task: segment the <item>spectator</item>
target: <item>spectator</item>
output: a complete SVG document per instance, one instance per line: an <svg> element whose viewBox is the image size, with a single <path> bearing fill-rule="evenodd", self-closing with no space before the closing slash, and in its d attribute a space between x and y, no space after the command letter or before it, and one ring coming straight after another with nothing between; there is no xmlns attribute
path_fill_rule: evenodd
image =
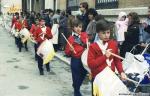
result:
<svg viewBox="0 0 150 96"><path fill-rule="evenodd" d="M122 44L125 39L125 36L124 35L127 30L128 25L128 21L127 14L124 12L120 12L118 18L119 19L115 22L116 32L115 31L116 35L117 38L116 38L119 44L119 45L123 45Z"/></svg>
<svg viewBox="0 0 150 96"><path fill-rule="evenodd" d="M135 12L130 12L128 15L128 19L129 19L127 32L125 34L125 40L122 45L120 49L120 55L123 57L125 57L126 52L130 52L130 51L133 47L134 46L138 44L139 42L139 35L140 31L139 30L140 20L138 14ZM136 51L135 55L137 53Z"/></svg>
<svg viewBox="0 0 150 96"><path fill-rule="evenodd" d="M96 33L96 23L95 18L98 14L96 10L92 8L88 9L88 17L90 21L86 29L87 35L88 33L89 41L92 43L94 41Z"/></svg>
<svg viewBox="0 0 150 96"><path fill-rule="evenodd" d="M80 11L82 12L81 16L78 16L78 18L81 22L82 20L83 26L82 31L85 32L88 24L89 22L87 11L88 11L88 3L86 2L81 2L79 8L80 6Z"/></svg>

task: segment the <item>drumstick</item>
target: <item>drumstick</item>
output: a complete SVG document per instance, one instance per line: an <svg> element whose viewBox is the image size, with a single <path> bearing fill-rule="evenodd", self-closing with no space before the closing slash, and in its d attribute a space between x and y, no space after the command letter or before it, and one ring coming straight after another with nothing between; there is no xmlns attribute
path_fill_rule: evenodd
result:
<svg viewBox="0 0 150 96"><path fill-rule="evenodd" d="M124 58L118 55L106 50L102 49L104 51L108 52L112 55L120 59L124 60Z"/></svg>
<svg viewBox="0 0 150 96"><path fill-rule="evenodd" d="M140 83L138 82L133 80L127 77L128 78L124 78L127 80L136 84ZM120 75L119 77L121 77Z"/></svg>
<svg viewBox="0 0 150 96"><path fill-rule="evenodd" d="M76 52L73 47L69 42L66 37L65 37L63 33L61 33L64 38L67 42L71 48L73 48L74 53L76 54Z"/></svg>
<svg viewBox="0 0 150 96"><path fill-rule="evenodd" d="M129 78L127 78L125 79L136 84L140 83Z"/></svg>

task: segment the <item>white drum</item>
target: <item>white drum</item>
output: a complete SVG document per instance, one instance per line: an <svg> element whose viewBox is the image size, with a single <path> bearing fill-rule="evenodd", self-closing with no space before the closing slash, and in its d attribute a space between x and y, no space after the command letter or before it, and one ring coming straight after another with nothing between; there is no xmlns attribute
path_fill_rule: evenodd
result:
<svg viewBox="0 0 150 96"><path fill-rule="evenodd" d="M82 54L81 59L83 66L90 74L91 72L91 71L89 67L88 66L87 60L88 54L88 49L86 49Z"/></svg>
<svg viewBox="0 0 150 96"><path fill-rule="evenodd" d="M29 39L30 37L30 31L29 33L28 29L24 28L20 31L20 36L22 43L23 43Z"/></svg>
<svg viewBox="0 0 150 96"><path fill-rule="evenodd" d="M42 42L42 44L38 47L37 54L38 55L43 59L43 64L46 64L52 60L55 55L55 53L52 42L51 40L47 40L46 38L46 40Z"/></svg>

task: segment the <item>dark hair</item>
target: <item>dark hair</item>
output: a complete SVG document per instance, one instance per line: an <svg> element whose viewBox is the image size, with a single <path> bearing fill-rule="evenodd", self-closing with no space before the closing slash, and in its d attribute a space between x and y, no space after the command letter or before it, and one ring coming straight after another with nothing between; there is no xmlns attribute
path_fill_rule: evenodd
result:
<svg viewBox="0 0 150 96"><path fill-rule="evenodd" d="M88 10L88 3L86 2L81 2L80 5L83 5L81 6L87 10Z"/></svg>
<svg viewBox="0 0 150 96"><path fill-rule="evenodd" d="M74 28L72 27L76 27L80 25L83 25L81 21L77 19L75 19L74 21L73 19L72 26L70 27Z"/></svg>
<svg viewBox="0 0 150 96"><path fill-rule="evenodd" d="M105 19L103 15L99 14L95 17L95 21L99 21L100 20Z"/></svg>
<svg viewBox="0 0 150 96"><path fill-rule="evenodd" d="M93 8L89 8L87 12L89 16L89 14L90 14L94 16L94 17L98 15L97 11Z"/></svg>
<svg viewBox="0 0 150 96"><path fill-rule="evenodd" d="M61 10L59 9L57 9L56 12L58 14L60 14Z"/></svg>
<svg viewBox="0 0 150 96"><path fill-rule="evenodd" d="M101 31L111 30L111 26L112 27L110 22L109 22L106 20L102 19L102 20L97 21L96 26L96 32L99 33Z"/></svg>
<svg viewBox="0 0 150 96"><path fill-rule="evenodd" d="M127 15L130 16L131 16L131 24L139 23L140 21L140 19L137 13L135 12L131 12Z"/></svg>
<svg viewBox="0 0 150 96"><path fill-rule="evenodd" d="M68 8L67 10L66 8L66 12L68 15L72 15L71 11L72 10Z"/></svg>

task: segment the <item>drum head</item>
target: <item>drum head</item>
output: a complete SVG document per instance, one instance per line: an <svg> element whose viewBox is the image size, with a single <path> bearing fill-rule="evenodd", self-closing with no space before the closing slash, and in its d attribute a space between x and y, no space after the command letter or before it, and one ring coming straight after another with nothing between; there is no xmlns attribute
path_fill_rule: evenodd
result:
<svg viewBox="0 0 150 96"><path fill-rule="evenodd" d="M90 74L91 72L91 71L88 66L87 60L88 54L88 49L86 49L82 54L81 59L83 66Z"/></svg>

